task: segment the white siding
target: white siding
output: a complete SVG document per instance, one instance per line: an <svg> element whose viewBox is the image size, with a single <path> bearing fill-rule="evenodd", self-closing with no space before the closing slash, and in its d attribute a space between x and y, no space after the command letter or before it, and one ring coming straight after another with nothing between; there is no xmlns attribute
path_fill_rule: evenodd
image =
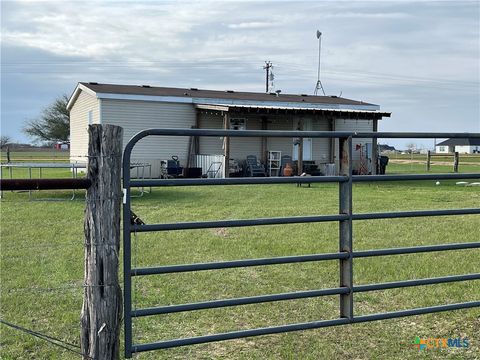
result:
<svg viewBox="0 0 480 360"><path fill-rule="evenodd" d="M261 137L249 137L247 138L230 138L230 157L236 159L245 159L249 155L255 155L260 160L262 159L261 148ZM246 117L246 130L261 130L261 119L256 117ZM236 115L231 117L237 117ZM237 116L240 118L241 116Z"/></svg>
<svg viewBox="0 0 480 360"><path fill-rule="evenodd" d="M313 149L312 150L312 159L315 160L316 164L324 164L329 162L330 156L330 139L326 138L315 138L312 145ZM330 131L328 120L319 119L317 120L313 120L312 127L313 131Z"/></svg>
<svg viewBox="0 0 480 360"><path fill-rule="evenodd" d="M248 155L254 155L261 160L261 139L257 137L247 138L232 138L230 140L230 158L238 160L245 160ZM220 154L224 154L223 143L223 138L217 137L202 137L200 140L200 154L211 155ZM200 122L199 127L202 129L223 129L223 118L221 115L205 114L200 115ZM260 118L245 116L233 116L231 117L246 118L246 130L261 130L261 125Z"/></svg>
<svg viewBox="0 0 480 360"><path fill-rule="evenodd" d="M117 125L123 127L124 131L123 145L124 147L132 136L141 131L150 128L191 128L195 123L195 110L192 104L151 102L145 101L102 99L102 123ZM150 136L140 140L134 148L132 155L132 162L147 162L151 164L153 176L158 176L160 167L160 161L171 159L172 156L178 156L182 166L186 165L189 137L174 137Z"/></svg>
<svg viewBox="0 0 480 360"><path fill-rule="evenodd" d="M443 153L448 154L450 151L450 147L448 145L444 145L438 146L437 144L435 152L438 153Z"/></svg>
<svg viewBox="0 0 480 360"><path fill-rule="evenodd" d="M292 156L293 148L293 139L289 138L267 138L267 150L274 151L281 151L282 155L287 155ZM294 128L293 121L293 117L283 117L279 116L269 120L271 123L268 124L268 130L277 130L292 131Z"/></svg>
<svg viewBox="0 0 480 360"><path fill-rule="evenodd" d="M473 153L478 150L478 148L477 146L473 146L465 145L464 146L458 145L459 146L455 146L455 151L461 154L469 154Z"/></svg>
<svg viewBox="0 0 480 360"><path fill-rule="evenodd" d="M369 132L373 132L373 120L364 120L342 119L335 119L335 131L346 131ZM353 170L359 170L360 151L356 149L356 145L359 144L364 145L368 143L372 145L372 139L365 139L357 138L353 140ZM337 171L339 166L338 159L339 161L338 144L338 138L335 141L335 160ZM371 170L371 162L369 161L367 165L370 172Z"/></svg>
<svg viewBox="0 0 480 360"><path fill-rule="evenodd" d="M318 164L327 163L329 158L329 139L322 139L316 138L312 140L312 159ZM282 151L282 155L288 155L293 156L293 139L289 138L268 138L268 150L277 150ZM269 129L278 130L289 130L287 131L295 130L297 125L298 119L297 117L283 117L285 118L274 119L273 123L269 124ZM329 125L327 120L326 120L304 117L304 121L311 121L311 131L329 131Z"/></svg>
<svg viewBox="0 0 480 360"><path fill-rule="evenodd" d="M83 91L81 91L73 106L70 111L70 142L71 146L70 151L70 162L86 162L87 160L86 156L88 151L88 129L89 117L91 117L93 123L99 123L100 119L99 100L95 97Z"/></svg>
<svg viewBox="0 0 480 360"><path fill-rule="evenodd" d="M223 144L223 138L219 137L200 137L199 144L199 154L210 155L224 155ZM218 115L212 114L201 114L199 118L199 128L204 129L223 129L223 116L219 114Z"/></svg>

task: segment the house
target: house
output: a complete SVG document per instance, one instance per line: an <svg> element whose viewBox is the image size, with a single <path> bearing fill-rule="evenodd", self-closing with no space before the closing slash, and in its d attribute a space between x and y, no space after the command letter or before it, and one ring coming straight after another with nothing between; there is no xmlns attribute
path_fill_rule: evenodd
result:
<svg viewBox="0 0 480 360"><path fill-rule="evenodd" d="M57 141L59 142L55 142L53 146L54 146L54 149L59 150L68 150L70 148L70 144L69 142L61 141Z"/></svg>
<svg viewBox="0 0 480 360"><path fill-rule="evenodd" d="M397 151L394 146L391 146L387 144L378 144L378 152L381 153L393 153L397 152Z"/></svg>
<svg viewBox="0 0 480 360"><path fill-rule="evenodd" d="M202 90L195 88L190 89L128 85L116 85L91 82L77 85L67 105L70 115L70 127L71 161L86 161L80 156L87 153L88 138L87 129L88 124L114 124L124 128L123 146L135 133L148 128L177 128L273 130L356 131L377 131L378 121L385 117L389 117L391 113L381 112L379 105L333 96L293 95L289 94ZM201 163L205 173L205 162L222 159L228 154L228 158L241 165L248 155L254 155L265 164L269 159L268 151L274 151L276 156L290 155L297 162L316 166L321 171L328 164L338 164L338 139L304 139L302 144L294 139L280 138L230 138L228 142L218 137L201 137L195 140L184 137L149 137L137 143L132 154L132 161L151 163L153 176L159 176L162 162L177 156L182 166ZM368 172L376 172L371 159L376 157L376 139L354 139L354 170L358 172L362 168ZM223 167L223 176L229 176L230 172Z"/></svg>
<svg viewBox="0 0 480 360"><path fill-rule="evenodd" d="M435 145L435 152L440 154L445 153L452 153L456 152L465 154L480 153L480 139L476 138L452 138L444 141Z"/></svg>

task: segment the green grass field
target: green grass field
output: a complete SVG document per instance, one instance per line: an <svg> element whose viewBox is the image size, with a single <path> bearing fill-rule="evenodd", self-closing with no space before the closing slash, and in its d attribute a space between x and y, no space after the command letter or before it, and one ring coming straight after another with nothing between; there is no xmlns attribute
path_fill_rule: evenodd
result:
<svg viewBox="0 0 480 360"><path fill-rule="evenodd" d="M83 277L83 201L28 201L28 194L6 192L1 203L1 317L5 320L78 344ZM138 354L134 358L145 359L221 358L234 359L332 359L336 358L369 359L477 359L480 355L480 308L360 324L234 340ZM324 223L240 228L229 228L141 234L135 236L132 252L134 267L332 252L338 251L338 224ZM335 214L338 210L338 186L331 184L313 184L311 188L292 185L168 188L154 189L153 193L133 200L133 209L146 223L322 214ZM198 272L136 278L134 284L134 303L137 308L219 299L334 287L338 286L338 265L335 260L316 263L293 264ZM136 343L299 322L336 318L338 314L338 297L332 296L157 316L135 319L133 332ZM354 250L478 241L479 215L363 221L354 222ZM370 212L478 207L480 203L480 187L455 186L455 181L443 181L437 186L434 181L356 184L354 188L354 213ZM479 272L480 250L462 250L457 251L358 259L354 263L354 283L364 284ZM472 281L355 294L355 315L367 314L480 299L480 281ZM78 356L1 325L1 359L74 359ZM417 335L423 338L468 337L471 345L466 349L424 350L420 352L410 344ZM388 164L387 173L421 171L406 164ZM34 199L49 197L68 198L71 192L34 193ZM476 164L459 170L480 172ZM452 169L434 168L440 172Z"/></svg>
<svg viewBox="0 0 480 360"><path fill-rule="evenodd" d="M11 162L29 162L33 161L50 162L68 162L69 158L69 151L64 150L60 150L45 148L41 148L41 149L21 151L10 151L10 158ZM0 154L0 158L1 162L7 162L7 156L6 151L2 150Z"/></svg>

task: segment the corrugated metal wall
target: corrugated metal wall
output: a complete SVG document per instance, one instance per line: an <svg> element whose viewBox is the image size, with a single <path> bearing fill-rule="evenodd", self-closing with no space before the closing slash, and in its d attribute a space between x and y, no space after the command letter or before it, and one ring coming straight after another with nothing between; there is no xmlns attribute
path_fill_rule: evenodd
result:
<svg viewBox="0 0 480 360"><path fill-rule="evenodd" d="M206 175L209 178L224 178L224 161L225 157L222 155L192 155L192 167L202 167L202 175Z"/></svg>

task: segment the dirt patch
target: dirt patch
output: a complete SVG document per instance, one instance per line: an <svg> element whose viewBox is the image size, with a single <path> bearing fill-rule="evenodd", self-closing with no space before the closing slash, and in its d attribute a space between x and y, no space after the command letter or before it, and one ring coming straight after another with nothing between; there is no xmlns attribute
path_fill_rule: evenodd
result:
<svg viewBox="0 0 480 360"><path fill-rule="evenodd" d="M220 237L224 237L224 238L229 236L229 230L226 228L216 228L212 230L213 234Z"/></svg>

